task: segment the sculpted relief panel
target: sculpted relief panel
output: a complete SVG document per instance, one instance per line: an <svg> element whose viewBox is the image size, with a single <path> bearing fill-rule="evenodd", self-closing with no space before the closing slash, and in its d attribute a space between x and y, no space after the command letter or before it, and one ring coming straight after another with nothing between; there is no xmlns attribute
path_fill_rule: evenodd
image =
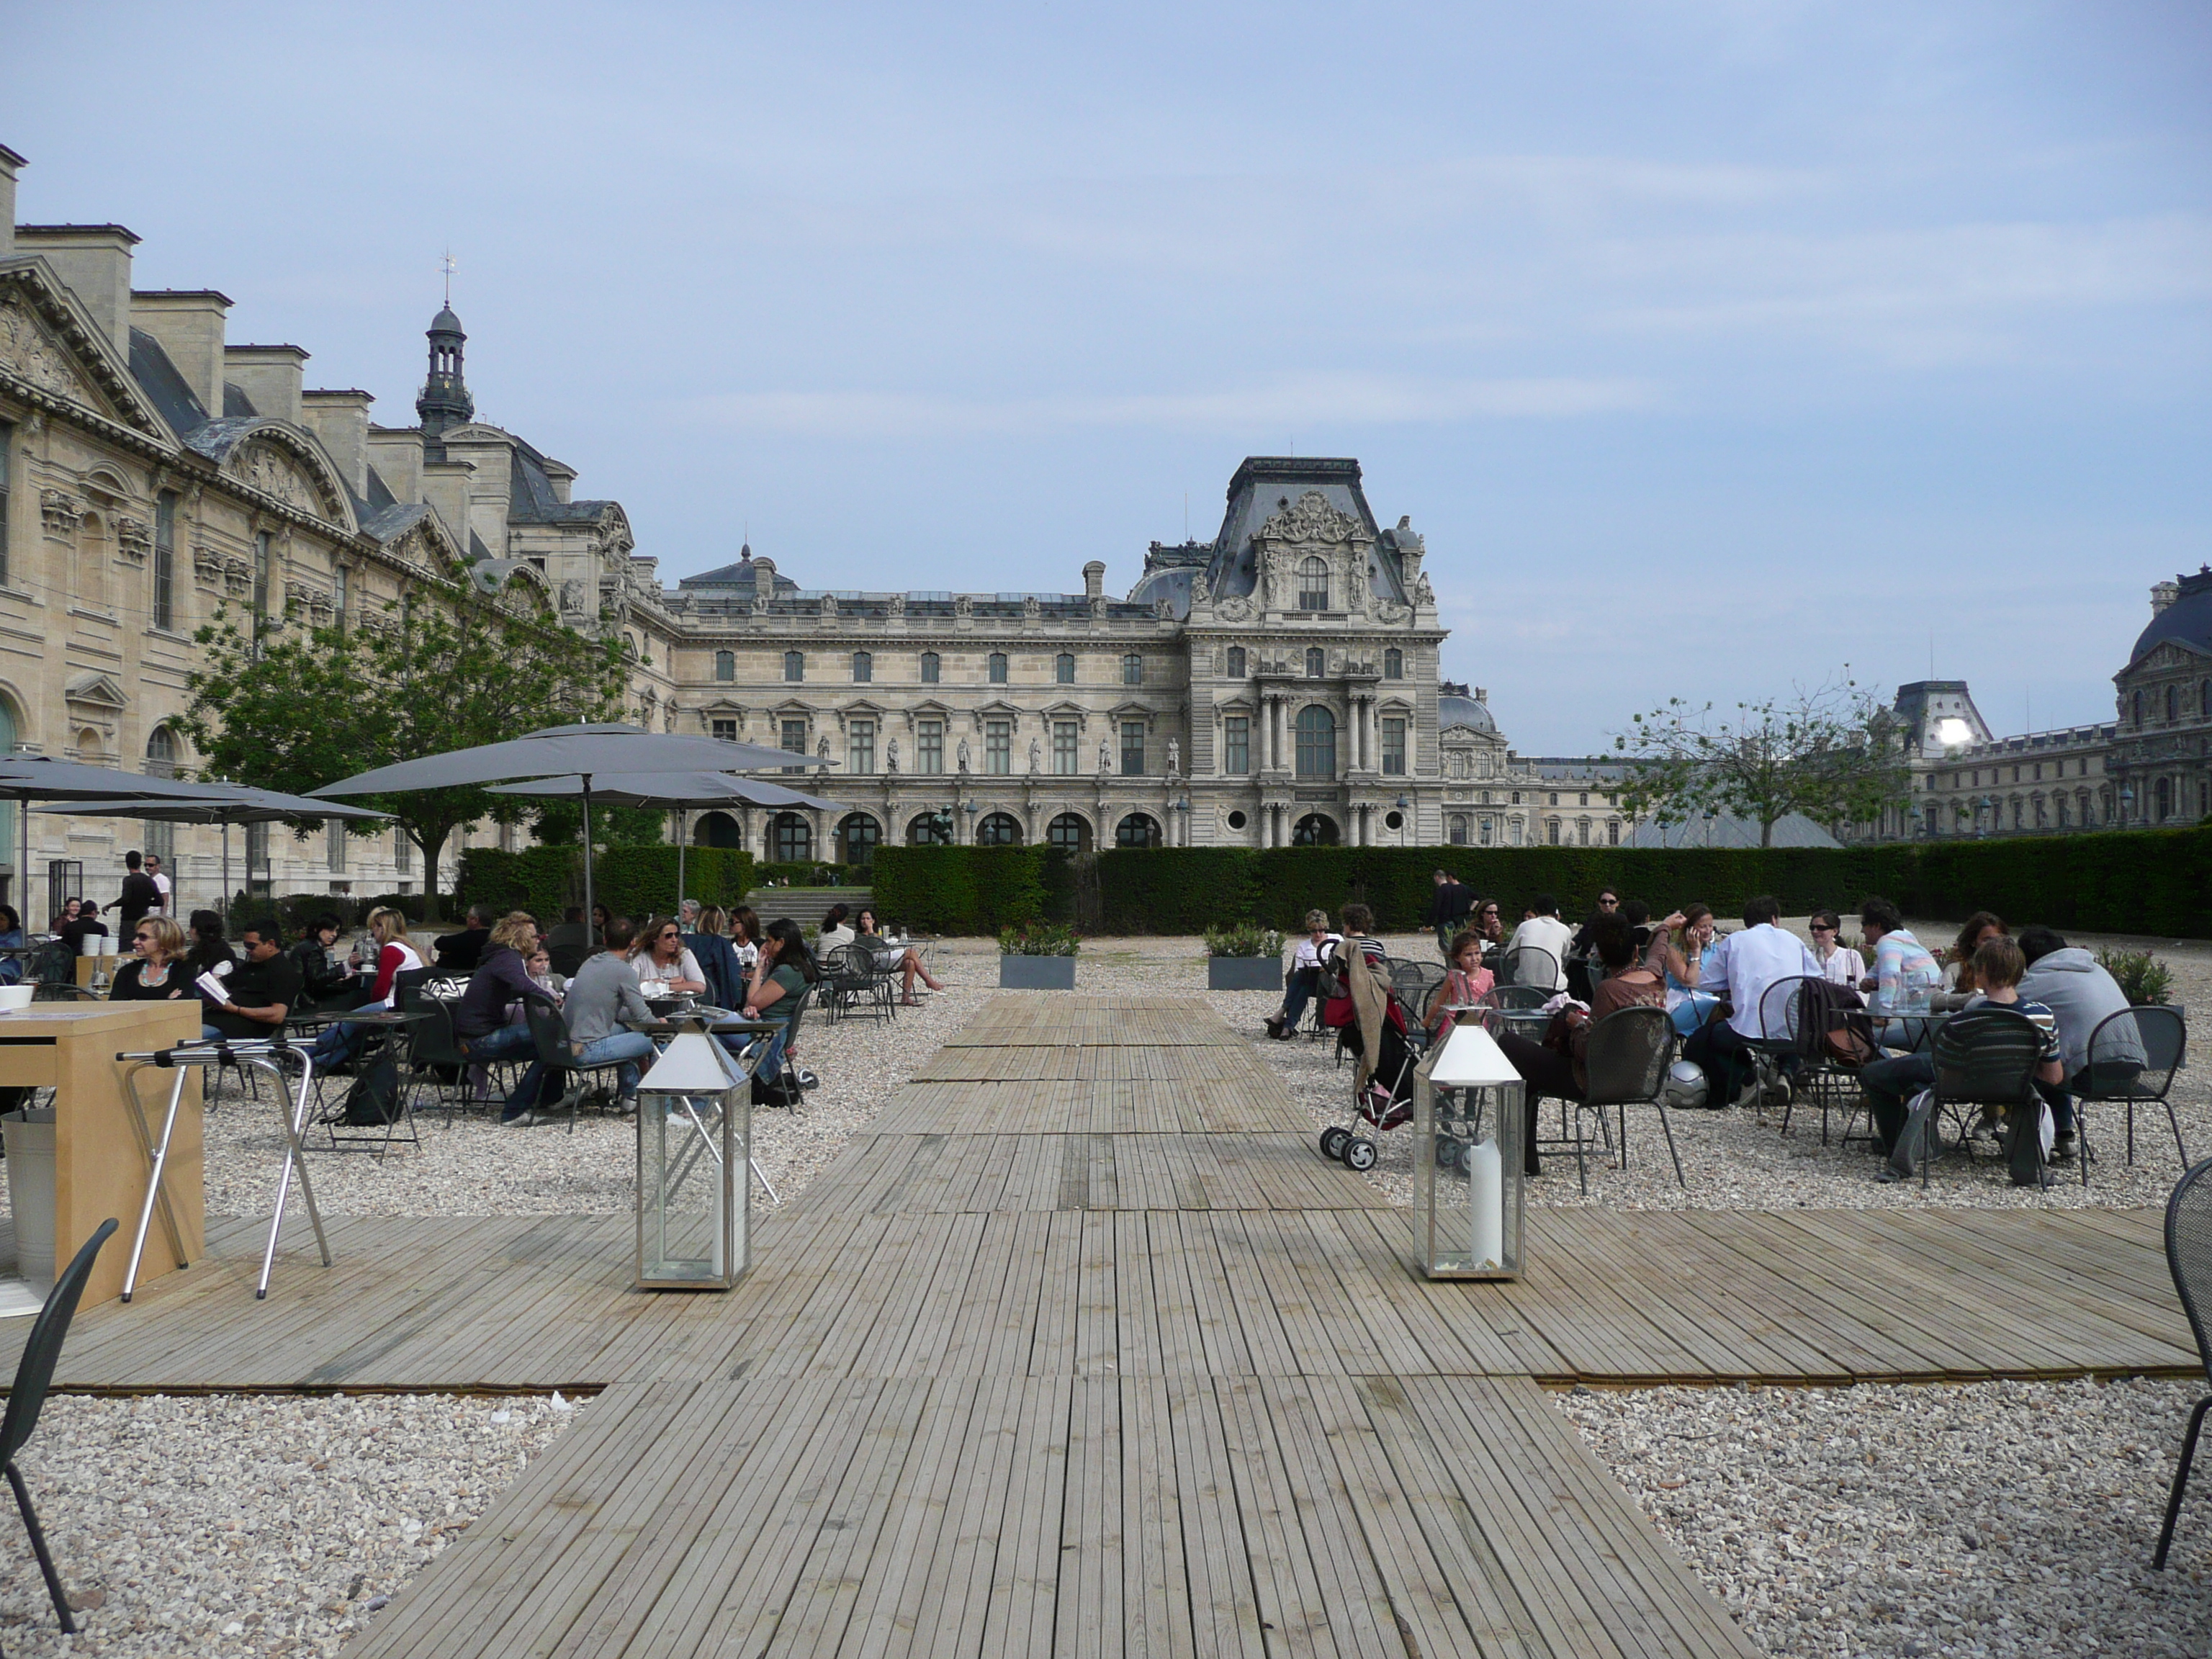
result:
<svg viewBox="0 0 2212 1659"><path fill-rule="evenodd" d="M109 406L77 373L66 351L55 342L20 298L0 299L0 366L40 390L106 414Z"/></svg>
<svg viewBox="0 0 2212 1659"><path fill-rule="evenodd" d="M317 489L295 461L272 445L258 442L246 444L234 459L231 469L242 482L299 511L314 516L327 516Z"/></svg>

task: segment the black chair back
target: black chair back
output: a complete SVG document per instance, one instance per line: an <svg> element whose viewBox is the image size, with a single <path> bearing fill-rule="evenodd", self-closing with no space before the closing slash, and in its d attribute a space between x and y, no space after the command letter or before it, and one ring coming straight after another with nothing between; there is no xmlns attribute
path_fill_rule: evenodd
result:
<svg viewBox="0 0 2212 1659"><path fill-rule="evenodd" d="M2205 1303L2212 1295L2212 1160L2189 1169L2171 1194L2166 1212L2165 1246L2171 1275L2192 1330L2208 1376L2212 1376L2212 1336L2208 1336Z"/></svg>
<svg viewBox="0 0 2212 1659"><path fill-rule="evenodd" d="M2153 1006L2119 1011L2101 1020L2090 1035L2084 1068L2078 1079L2081 1097L2092 1100L2164 1100L2176 1073L2186 1060L2186 1024L2178 1009Z"/></svg>
<svg viewBox="0 0 2212 1659"><path fill-rule="evenodd" d="M1952 1018L1936 1031L1932 1049L1936 1097L1947 1104L1965 1103L2018 1105L2033 1097L2033 1077L2041 1062L2044 1034L2026 1016L2000 1006L1984 1005Z"/></svg>
<svg viewBox="0 0 2212 1659"><path fill-rule="evenodd" d="M1536 986L1553 994L1560 988L1559 959L1548 951L1534 946L1522 946L1507 951L1503 959L1503 969L1498 977L1501 985Z"/></svg>
<svg viewBox="0 0 2212 1659"><path fill-rule="evenodd" d="M57 1280L28 1334L9 1395L4 1418L0 1419L0 1468L9 1465L33 1434L68 1331L101 1247L118 1230L118 1221L109 1218L84 1244Z"/></svg>
<svg viewBox="0 0 2212 1659"><path fill-rule="evenodd" d="M1761 994L1758 1013L1762 1043L1778 1053L1796 1053L1808 1060L1820 1059L1826 1022L1815 1011L1813 999L1825 981L1817 976L1796 976L1773 981Z"/></svg>
<svg viewBox="0 0 2212 1659"><path fill-rule="evenodd" d="M1494 986L1490 996L1491 1006L1503 1010L1526 1010L1540 1009L1556 993L1547 988L1509 983L1500 983Z"/></svg>
<svg viewBox="0 0 2212 1659"><path fill-rule="evenodd" d="M1618 1008L1592 1025L1584 1052L1585 1103L1592 1106L1647 1103L1658 1097L1666 1085L1674 1057L1677 1034L1665 1009L1655 1006Z"/></svg>
<svg viewBox="0 0 2212 1659"><path fill-rule="evenodd" d="M534 999L525 999L523 1006L527 1027L532 1040L535 1059L550 1072L570 1070L574 1066L565 1023L560 1012L550 1005Z"/></svg>

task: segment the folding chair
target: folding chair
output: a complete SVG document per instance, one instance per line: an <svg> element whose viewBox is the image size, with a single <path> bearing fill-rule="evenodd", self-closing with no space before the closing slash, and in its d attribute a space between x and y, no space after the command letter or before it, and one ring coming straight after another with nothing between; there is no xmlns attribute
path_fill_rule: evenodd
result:
<svg viewBox="0 0 2212 1659"><path fill-rule="evenodd" d="M804 1092L798 1081L790 1052L799 1036L807 1005L803 998L794 1002L787 1031L781 1066L775 1077L763 1079L756 1071L754 1103L759 1105L784 1107L797 1116Z"/></svg>
<svg viewBox="0 0 2212 1659"><path fill-rule="evenodd" d="M543 1070L535 1110L542 1116L566 1109L568 1114L568 1133L574 1134L580 1106L586 1097L597 1092L604 1097L619 1091L593 1087L590 1079L618 1073L623 1060L606 1060L586 1066L579 1064L571 1048L565 1022L559 1011L533 998L525 1003L525 1018L533 1042L534 1057ZM557 1093L550 1108L545 1103Z"/></svg>
<svg viewBox="0 0 2212 1659"><path fill-rule="evenodd" d="M2086 1185L2089 1157L2083 1104L2121 1104L2125 1106L2127 1160L2135 1162L2135 1112L2137 1105L2154 1103L2165 1107L2184 1168L2189 1162L2169 1092L2174 1076L2186 1061L2186 1024L2179 1009L2148 1005L2116 1012L2101 1020L2091 1033L2084 1067L2073 1079L2077 1121L2085 1127L2081 1155Z"/></svg>
<svg viewBox="0 0 2212 1659"><path fill-rule="evenodd" d="M2031 1137L2039 1186L2049 1187L2039 1133L2042 1097L2034 1086L2034 1075L2042 1062L2043 1032L2025 1016L2005 1007L1985 1004L1952 1018L1936 1031L1932 1047L1935 1107L1917 1152L1923 1189L1927 1185L1936 1128L1945 1111L1951 1113L1960 1129L1958 1145L1968 1146L1965 1109L1973 1106L2003 1106L2012 1114L2013 1134Z"/></svg>
<svg viewBox="0 0 2212 1659"><path fill-rule="evenodd" d="M2166 1214L2165 1246L2171 1274L2197 1343L2201 1362L2212 1378L2212 1338L2209 1338L2200 1297L2212 1285L2212 1184L2207 1184L2212 1161L2189 1170L2171 1194ZM2154 1570L2164 1570L2204 1418L2212 1403L2211 1395L2196 1403L2185 1431L2154 1559Z"/></svg>
<svg viewBox="0 0 2212 1659"><path fill-rule="evenodd" d="M1655 1006L1621 1007L1599 1019L1591 1028L1584 1051L1585 1091L1574 1103L1578 1181L1584 1194L1588 1193L1583 1157L1588 1138L1582 1133L1581 1113L1596 1111L1602 1127L1607 1109L1617 1109L1620 1120L1619 1165L1625 1172L1628 1163L1628 1106L1649 1104L1657 1109L1679 1182L1687 1189L1664 1097L1678 1038L1665 1009Z"/></svg>

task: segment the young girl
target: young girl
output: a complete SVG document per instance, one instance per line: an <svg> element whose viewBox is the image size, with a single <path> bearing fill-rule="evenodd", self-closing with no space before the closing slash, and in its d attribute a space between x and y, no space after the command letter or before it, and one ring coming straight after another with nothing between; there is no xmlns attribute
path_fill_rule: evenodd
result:
<svg viewBox="0 0 2212 1659"><path fill-rule="evenodd" d="M1720 1000L1717 994L1698 988L1702 976L1713 960L1715 925L1710 907L1694 902L1665 918L1652 939L1645 958L1645 964L1665 977L1666 1005L1675 1030L1686 1036L1701 1026Z"/></svg>
<svg viewBox="0 0 2212 1659"><path fill-rule="evenodd" d="M1494 975L1480 963L1485 942L1478 933L1467 931L1456 934L1450 942L1450 967L1443 982L1433 994L1427 1014L1427 1025L1431 1031L1440 1037L1454 1024L1458 1016L1455 1011L1474 1006L1486 999L1493 989Z"/></svg>

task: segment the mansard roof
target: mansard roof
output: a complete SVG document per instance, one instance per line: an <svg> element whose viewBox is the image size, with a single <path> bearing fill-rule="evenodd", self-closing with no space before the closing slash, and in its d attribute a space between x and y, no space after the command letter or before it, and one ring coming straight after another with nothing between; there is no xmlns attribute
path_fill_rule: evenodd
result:
<svg viewBox="0 0 2212 1659"><path fill-rule="evenodd" d="M514 447L514 464L510 469L510 496L508 517L509 524L595 523L618 503L605 500L560 501L547 469L547 458L526 441L507 433Z"/></svg>
<svg viewBox="0 0 2212 1659"><path fill-rule="evenodd" d="M1366 543L1370 588L1376 598L1405 603L1408 598L1397 562L1395 537L1379 531L1363 491L1359 462L1350 458L1248 457L1239 466L1228 486L1226 510L1208 570L1208 586L1216 597L1249 596L1258 585L1255 542L1280 514L1282 526L1321 524L1331 515L1352 540ZM1178 615L1188 615L1188 574L1181 585ZM1173 597L1173 583L1164 583L1161 590Z"/></svg>
<svg viewBox="0 0 2212 1659"><path fill-rule="evenodd" d="M2130 668L2142 660L2152 650L2169 641L2200 654L2212 655L2212 566L2193 574L2177 578L2178 597L2154 617L2136 640L2130 653Z"/></svg>

